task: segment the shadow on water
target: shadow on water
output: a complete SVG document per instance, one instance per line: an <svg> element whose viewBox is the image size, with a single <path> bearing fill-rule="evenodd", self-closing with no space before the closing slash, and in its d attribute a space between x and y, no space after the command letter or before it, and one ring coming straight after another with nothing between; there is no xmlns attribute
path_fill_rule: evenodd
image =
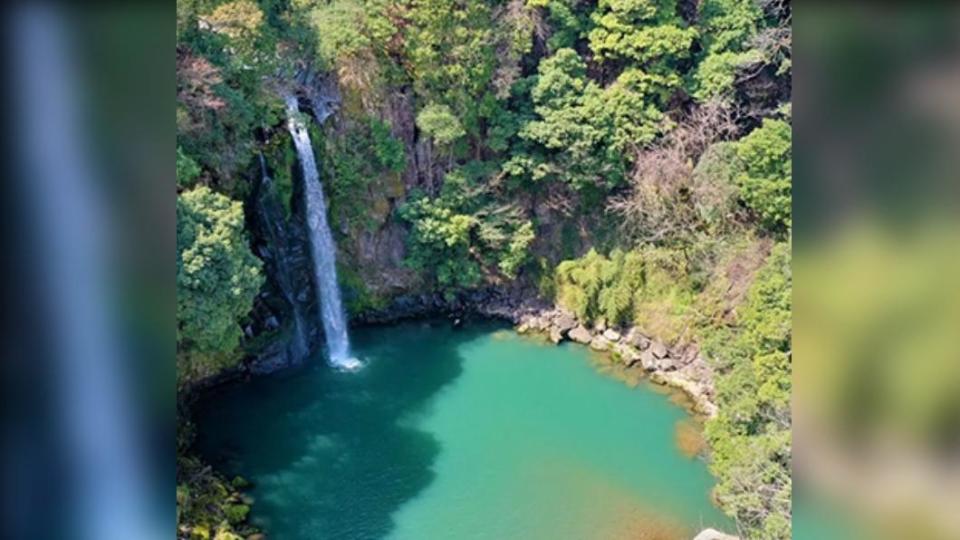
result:
<svg viewBox="0 0 960 540"><path fill-rule="evenodd" d="M198 449L217 469L229 475L241 475L254 483L254 522L275 538L375 539L384 537L393 529L392 514L430 484L434 475L432 465L441 448L434 437L413 427L410 419L425 412L436 395L462 373L462 360L458 348L492 329L484 323L455 331L443 322L417 322L388 327L358 330L354 336L355 352L368 364L357 373L338 373L319 360L305 367L211 392L197 404Z"/></svg>

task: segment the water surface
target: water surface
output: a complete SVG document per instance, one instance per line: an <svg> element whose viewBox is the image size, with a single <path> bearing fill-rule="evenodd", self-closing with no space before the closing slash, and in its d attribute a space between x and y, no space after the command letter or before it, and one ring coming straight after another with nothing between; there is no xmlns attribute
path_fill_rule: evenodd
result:
<svg viewBox="0 0 960 540"><path fill-rule="evenodd" d="M359 330L353 336L355 354L368 364L358 373L335 372L319 359L304 368L211 393L198 407L199 447L205 457L226 474L239 474L253 482L253 521L276 540L312 539L552 539L691 538L702 526L730 530L732 526L708 500L713 481L701 459L687 456L676 447L678 424L690 422L684 410L644 383L634 388L598 372L585 348L570 343L557 347L520 336L493 323L452 330L446 323L415 323Z"/></svg>

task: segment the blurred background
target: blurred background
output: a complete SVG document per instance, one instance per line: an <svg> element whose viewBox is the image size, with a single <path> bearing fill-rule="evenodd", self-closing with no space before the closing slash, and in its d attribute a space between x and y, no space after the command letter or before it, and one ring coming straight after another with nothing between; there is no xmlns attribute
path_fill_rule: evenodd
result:
<svg viewBox="0 0 960 540"><path fill-rule="evenodd" d="M174 529L175 157L174 5L82 7L33 3L7 5L4 19L6 180L3 184L5 325L3 345L0 535L6 538L171 538ZM960 9L915 3L892 6L864 3L803 4L794 8L795 239L794 532L795 538L960 538L960 168Z"/></svg>
<svg viewBox="0 0 960 540"><path fill-rule="evenodd" d="M894 5L863 3L806 4L795 9L794 345L794 534L796 538L960 538L960 257L960 10L945 4L905 3Z"/></svg>
<svg viewBox="0 0 960 540"><path fill-rule="evenodd" d="M174 413L175 304L174 5L86 5L82 7L39 2L8 3L3 9L4 164L7 168L0 200L5 231L3 257L5 301L2 406L0 538L135 539L170 538L174 536L175 440Z"/></svg>

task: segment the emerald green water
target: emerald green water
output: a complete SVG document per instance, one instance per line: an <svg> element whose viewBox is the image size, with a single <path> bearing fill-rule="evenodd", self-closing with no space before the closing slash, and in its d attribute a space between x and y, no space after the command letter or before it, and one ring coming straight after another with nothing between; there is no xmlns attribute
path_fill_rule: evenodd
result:
<svg viewBox="0 0 960 540"><path fill-rule="evenodd" d="M223 389L206 397L197 407L198 448L222 472L241 475L253 483L253 521L276 540L319 539L523 539L690 538L703 526L732 530L729 522L708 500L713 481L702 461L679 452L675 439L677 424L688 420L685 411L645 383L634 388L598 372L584 347L567 344L558 347L541 343L488 323L455 330L444 323L413 323L354 331L354 350L368 365L356 373L336 373L319 360L297 370Z"/></svg>

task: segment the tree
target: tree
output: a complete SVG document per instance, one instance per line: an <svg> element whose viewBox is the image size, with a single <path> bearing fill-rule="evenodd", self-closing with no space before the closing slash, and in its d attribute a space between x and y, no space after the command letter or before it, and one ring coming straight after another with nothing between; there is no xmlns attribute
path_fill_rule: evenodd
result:
<svg viewBox="0 0 960 540"><path fill-rule="evenodd" d="M255 2L248 0L237 0L218 5L209 15L201 19L212 31L226 35L233 41L238 42L255 39L259 33L263 20L263 14Z"/></svg>
<svg viewBox="0 0 960 540"><path fill-rule="evenodd" d="M261 274L261 263L250 251L245 234L242 205L202 185L177 197L177 288L178 350L186 356L186 375L200 376L209 374L236 361L235 351L242 335L238 322L252 309L254 299L264 280Z"/></svg>
<svg viewBox="0 0 960 540"><path fill-rule="evenodd" d="M634 62L648 71L663 74L675 71L679 61L689 57L691 46L698 33L696 29L686 27L677 12L676 2L672 0L600 0L591 17L595 25L589 34L590 49L602 60L626 59Z"/></svg>
<svg viewBox="0 0 960 540"><path fill-rule="evenodd" d="M432 138L441 146L447 146L466 134L459 120L453 113L449 106L435 103L430 103L422 109L416 118L417 127Z"/></svg>

